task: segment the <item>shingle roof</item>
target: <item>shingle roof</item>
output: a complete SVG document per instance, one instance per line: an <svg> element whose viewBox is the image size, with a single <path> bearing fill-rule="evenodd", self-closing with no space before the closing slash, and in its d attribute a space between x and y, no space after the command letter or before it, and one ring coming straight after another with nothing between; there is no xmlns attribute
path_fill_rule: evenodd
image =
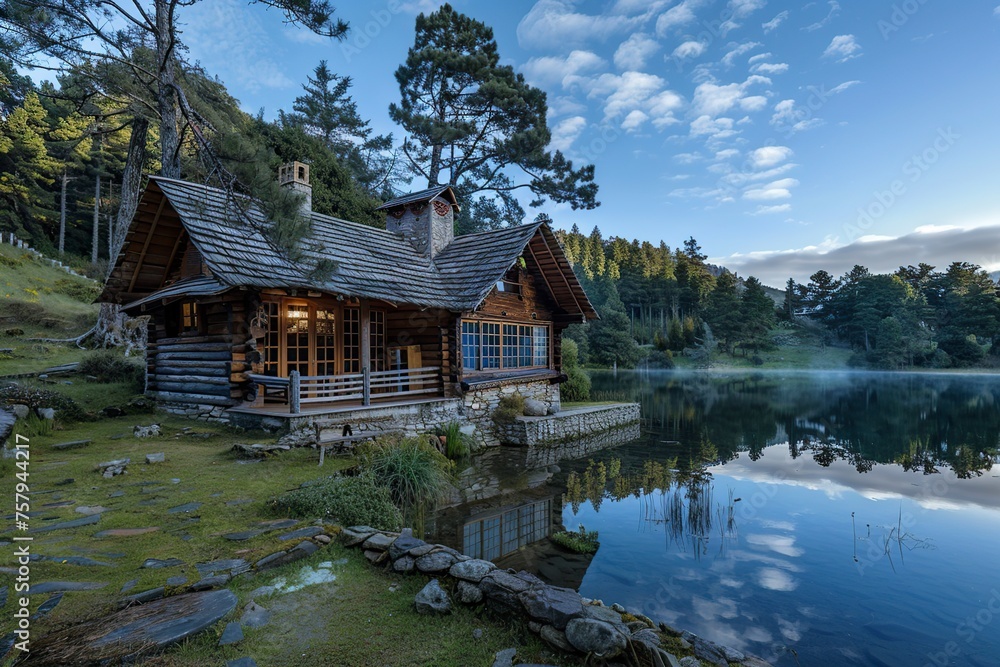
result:
<svg viewBox="0 0 1000 667"><path fill-rule="evenodd" d="M212 273L212 281L223 287L248 286L259 288L296 288L459 311L475 310L497 282L515 262L545 223L540 223L457 237L431 262L396 233L315 213L311 217L311 232L302 252L308 260L299 265L287 259L262 233L268 224L260 210L244 201L234 203L221 189L163 177L151 177L147 189L161 191L178 215L185 230ZM335 261L338 268L326 279L311 277L310 270L320 258ZM591 318L593 310L584 295L580 313ZM570 269L568 281L580 288ZM238 214L237 205L247 208L244 215ZM550 231L541 238L555 238ZM198 288L217 289L200 283Z"/></svg>
<svg viewBox="0 0 1000 667"><path fill-rule="evenodd" d="M407 205L413 203L432 200L446 192L450 192L448 198L454 206L457 206L454 194L449 185L439 185L420 191L407 194L389 201L385 203L376 210L384 210Z"/></svg>
<svg viewBox="0 0 1000 667"><path fill-rule="evenodd" d="M210 276L199 276L178 281L164 288L135 301L122 307L126 310L134 309L153 301L159 301L165 299L193 296L208 296L222 293L232 288Z"/></svg>

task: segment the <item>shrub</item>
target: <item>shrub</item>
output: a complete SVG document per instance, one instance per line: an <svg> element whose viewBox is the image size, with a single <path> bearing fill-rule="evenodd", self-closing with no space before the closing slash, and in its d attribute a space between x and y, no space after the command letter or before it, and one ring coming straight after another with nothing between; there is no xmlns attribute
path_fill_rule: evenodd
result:
<svg viewBox="0 0 1000 667"><path fill-rule="evenodd" d="M51 319L45 308L39 303L17 300L12 300L4 304L3 311L12 318L16 323L25 324L40 325Z"/></svg>
<svg viewBox="0 0 1000 667"><path fill-rule="evenodd" d="M669 350L662 351L654 350L649 355L646 360L647 367L651 369L671 369L675 367L675 364L673 358L673 353Z"/></svg>
<svg viewBox="0 0 1000 667"><path fill-rule="evenodd" d="M560 390L561 399L569 402L578 401L585 401L590 398L591 382L589 377L579 366L579 350L577 342L571 338L563 337L562 342L562 367L568 378L566 382L561 385Z"/></svg>
<svg viewBox="0 0 1000 667"><path fill-rule="evenodd" d="M67 396L58 392L42 389L32 388L13 383L0 388L0 405L24 404L33 410L40 408L52 408L56 410L58 419L68 421L82 420L86 415L76 402Z"/></svg>
<svg viewBox="0 0 1000 667"><path fill-rule="evenodd" d="M79 364L78 371L83 374L96 377L99 382L106 383L117 382L126 383L137 391L141 391L145 382L145 369L141 360L134 361L127 359L117 350L110 349L96 351L90 354Z"/></svg>
<svg viewBox="0 0 1000 667"><path fill-rule="evenodd" d="M573 552L583 554L591 554L596 553L600 545L597 531L586 531L583 525L580 523L578 531L564 531L553 534L552 539L556 544Z"/></svg>
<svg viewBox="0 0 1000 667"><path fill-rule="evenodd" d="M524 415L525 401L524 396L518 393L514 393L500 399L498 406L492 413L492 418L495 424L500 425L508 425L513 423L517 417Z"/></svg>
<svg viewBox="0 0 1000 667"><path fill-rule="evenodd" d="M392 502L388 488L379 484L372 475L364 473L353 477L338 476L322 480L317 483L283 494L271 502L272 507L281 513L304 518L324 517L334 519L345 525L366 525L385 530L396 530L402 526L402 516L399 510Z"/></svg>
<svg viewBox="0 0 1000 667"><path fill-rule="evenodd" d="M101 287L99 284L78 279L66 278L60 278L55 281L52 290L87 304L93 303L101 293Z"/></svg>
<svg viewBox="0 0 1000 667"><path fill-rule="evenodd" d="M453 464L423 438L404 438L389 436L359 447L358 454L362 470L371 475L377 484L387 488L394 504L402 510L404 519L420 530L425 508L434 505L447 494L450 484L449 474Z"/></svg>
<svg viewBox="0 0 1000 667"><path fill-rule="evenodd" d="M17 327L9 328L3 331L4 336L11 337L19 337L24 336L24 330Z"/></svg>

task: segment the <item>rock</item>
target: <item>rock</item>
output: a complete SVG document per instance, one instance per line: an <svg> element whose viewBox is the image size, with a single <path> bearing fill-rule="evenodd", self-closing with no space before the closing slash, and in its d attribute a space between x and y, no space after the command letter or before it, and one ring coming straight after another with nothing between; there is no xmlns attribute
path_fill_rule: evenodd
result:
<svg viewBox="0 0 1000 667"><path fill-rule="evenodd" d="M90 516L100 514L108 510L108 508L100 506L80 506L75 509L75 512L86 516Z"/></svg>
<svg viewBox="0 0 1000 667"><path fill-rule="evenodd" d="M239 559L221 559L203 563L196 564L196 568L200 575L204 577L211 576L221 572L227 572L232 575L235 575L249 570L249 563L240 557Z"/></svg>
<svg viewBox="0 0 1000 667"><path fill-rule="evenodd" d="M181 586L187 582L187 578L183 576L175 576L167 578L166 585L169 587L176 587Z"/></svg>
<svg viewBox="0 0 1000 667"><path fill-rule="evenodd" d="M500 614L509 613L519 613L522 607L518 599L519 594L529 589L532 584L520 577L498 569L489 573L480 581L479 586L493 609Z"/></svg>
<svg viewBox="0 0 1000 667"><path fill-rule="evenodd" d="M37 554L33 554L29 557L31 561L40 561L85 567L114 567L111 563L96 560L85 557L75 556L54 556L50 557Z"/></svg>
<svg viewBox="0 0 1000 667"><path fill-rule="evenodd" d="M128 596L122 600L122 606L127 606L131 604L142 604L157 600L161 598L165 595L165 587L159 587Z"/></svg>
<svg viewBox="0 0 1000 667"><path fill-rule="evenodd" d="M623 624L621 615L614 611L610 608L599 605L585 605L583 609L583 617L604 621L613 625L619 626Z"/></svg>
<svg viewBox="0 0 1000 667"><path fill-rule="evenodd" d="M453 555L444 551L438 551L427 554L416 559L415 564L417 569L421 572L427 574L435 574L448 572L452 566L456 563L456 557Z"/></svg>
<svg viewBox="0 0 1000 667"><path fill-rule="evenodd" d="M421 614L445 614L450 613L452 606L451 600L445 591L441 587L437 579L433 579L414 597L414 604L417 612Z"/></svg>
<svg viewBox="0 0 1000 667"><path fill-rule="evenodd" d="M612 610L618 612L619 614L623 614L626 613L626 609L621 605L617 603L613 603L610 607Z"/></svg>
<svg viewBox="0 0 1000 667"><path fill-rule="evenodd" d="M479 583L485 575L497 568L492 562L479 559L472 559L465 561L456 563L450 568L449 573L452 577L462 580L475 583Z"/></svg>
<svg viewBox="0 0 1000 667"><path fill-rule="evenodd" d="M644 628L631 634L631 641L645 646L652 652L656 652L656 650L660 648L662 642L658 634L653 630L649 628Z"/></svg>
<svg viewBox="0 0 1000 667"><path fill-rule="evenodd" d="M232 541L245 541L266 533L268 531L261 529L255 529L257 530L240 531L242 532L231 533L223 535L224 538Z"/></svg>
<svg viewBox="0 0 1000 667"><path fill-rule="evenodd" d="M696 658L692 656L687 656L680 659L680 667L701 667L701 662Z"/></svg>
<svg viewBox="0 0 1000 667"><path fill-rule="evenodd" d="M744 658L740 663L740 667L772 667L772 664L756 656L746 654Z"/></svg>
<svg viewBox="0 0 1000 667"><path fill-rule="evenodd" d="M168 509L168 514L186 513L194 511L200 508L203 503L199 502L191 502Z"/></svg>
<svg viewBox="0 0 1000 667"><path fill-rule="evenodd" d="M52 408L37 408L36 411L39 417L42 419L50 421L54 420L55 414L55 410Z"/></svg>
<svg viewBox="0 0 1000 667"><path fill-rule="evenodd" d="M41 617L46 615L55 609L64 597L64 592L60 592L53 595L40 605L31 618L33 619ZM4 654L0 653L0 657Z"/></svg>
<svg viewBox="0 0 1000 667"><path fill-rule="evenodd" d="M250 629L254 629L262 627L268 623L271 617L271 612L252 601L246 605L240 620L240 624Z"/></svg>
<svg viewBox="0 0 1000 667"><path fill-rule="evenodd" d="M254 444L250 445L244 444L235 444L231 450L239 457L255 460L267 458L281 452L291 450L290 446L281 444L273 445Z"/></svg>
<svg viewBox="0 0 1000 667"><path fill-rule="evenodd" d="M135 437L142 438L151 437L160 435L160 428L159 424L152 424L148 426L135 425L133 429L133 434Z"/></svg>
<svg viewBox="0 0 1000 667"><path fill-rule="evenodd" d="M231 577L227 574L220 574L203 578L190 586L189 591L193 592L221 588L227 584Z"/></svg>
<svg viewBox="0 0 1000 667"><path fill-rule="evenodd" d="M111 529L98 532L94 536L95 538L116 537L127 537L145 534L158 531L159 527L136 528L131 528Z"/></svg>
<svg viewBox="0 0 1000 667"><path fill-rule="evenodd" d="M345 528L341 531L340 536L341 540L345 546L352 547L364 542L375 533L375 529L371 529L367 527L354 527L350 528Z"/></svg>
<svg viewBox="0 0 1000 667"><path fill-rule="evenodd" d="M675 656L661 648L656 651L664 667L681 667L681 664Z"/></svg>
<svg viewBox="0 0 1000 667"><path fill-rule="evenodd" d="M548 412L548 406L543 402L536 399L529 398L525 400L524 407L524 416L545 416Z"/></svg>
<svg viewBox="0 0 1000 667"><path fill-rule="evenodd" d="M371 551L387 551L395 539L387 535L380 533L375 533L363 542L363 549Z"/></svg>
<svg viewBox="0 0 1000 667"><path fill-rule="evenodd" d="M641 621L632 621L626 623L626 626L631 633L635 633L648 628L647 624Z"/></svg>
<svg viewBox="0 0 1000 667"><path fill-rule="evenodd" d="M332 539L329 535L325 534L319 534L314 537L315 541L323 545L327 545L331 543Z"/></svg>
<svg viewBox="0 0 1000 667"><path fill-rule="evenodd" d="M124 474L126 471L126 467L130 462L130 458L124 458L100 463L95 466L97 470L101 471L105 478L110 478L117 475Z"/></svg>
<svg viewBox="0 0 1000 667"><path fill-rule="evenodd" d="M257 561L253 566L257 569L265 569L280 559L286 556L288 552L284 551L278 551L280 552L273 553Z"/></svg>
<svg viewBox="0 0 1000 667"><path fill-rule="evenodd" d="M387 552L379 551L366 550L362 553L368 561L374 565L382 564L388 557Z"/></svg>
<svg viewBox="0 0 1000 667"><path fill-rule="evenodd" d="M59 450L67 450L86 447L91 443L91 440L76 440L52 445L52 449Z"/></svg>
<svg viewBox="0 0 1000 667"><path fill-rule="evenodd" d="M244 637L240 623L236 622L229 622L226 626L219 640L218 645L222 646L234 644L242 641Z"/></svg>
<svg viewBox="0 0 1000 667"><path fill-rule="evenodd" d="M125 494L123 490L117 490L108 495L111 498L115 498L124 496Z"/></svg>
<svg viewBox="0 0 1000 667"><path fill-rule="evenodd" d="M727 667L728 661L722 647L710 641L689 632L684 632L681 638L690 643L695 656L701 660L722 667Z"/></svg>
<svg viewBox="0 0 1000 667"><path fill-rule="evenodd" d="M120 594L126 593L136 586L139 579L132 579L124 584L120 590Z"/></svg>
<svg viewBox="0 0 1000 667"><path fill-rule="evenodd" d="M415 568L415 562L413 558L407 554L396 559L393 564L392 568L395 572L404 573L411 573Z"/></svg>
<svg viewBox="0 0 1000 667"><path fill-rule="evenodd" d="M152 453L146 455L145 458L147 464L161 463L165 462L165 453Z"/></svg>
<svg viewBox="0 0 1000 667"><path fill-rule="evenodd" d="M472 634L474 639L478 640L482 638L483 634L483 630L479 628L475 628L477 629L474 629Z"/></svg>
<svg viewBox="0 0 1000 667"><path fill-rule="evenodd" d="M410 551L410 549L416 548L426 544L424 541L414 537L411 529L407 528L402 531L399 537L397 537L389 547L389 552L390 558L394 561Z"/></svg>
<svg viewBox="0 0 1000 667"><path fill-rule="evenodd" d="M456 595L459 602L469 605L476 604L483 600L483 593L478 586L469 582L461 580L457 582L456 591Z"/></svg>
<svg viewBox="0 0 1000 667"><path fill-rule="evenodd" d="M13 413L17 419L26 419L30 412L29 406L22 404L14 404L10 407Z"/></svg>
<svg viewBox="0 0 1000 667"><path fill-rule="evenodd" d="M589 618L576 618L568 622L565 631L566 637L570 644L579 651L585 653L593 653L595 656L606 660L618 656L626 647L626 637L621 631L611 624L606 622Z"/></svg>
<svg viewBox="0 0 1000 667"><path fill-rule="evenodd" d="M240 659L228 660L225 667L258 667L254 659L250 657L238 658Z"/></svg>
<svg viewBox="0 0 1000 667"><path fill-rule="evenodd" d="M254 503L253 499L247 498L241 498L232 500L225 503L227 507L234 507L247 504ZM220 493L216 495L221 495Z"/></svg>
<svg viewBox="0 0 1000 667"><path fill-rule="evenodd" d="M570 643L566 637L565 632L557 629L550 625L542 625L539 633L542 639L552 646L562 651L572 653L576 652L576 648Z"/></svg>
<svg viewBox="0 0 1000 667"><path fill-rule="evenodd" d="M516 648L508 648L510 649L505 649L496 653L493 667L512 667L514 659L516 655Z"/></svg>
<svg viewBox="0 0 1000 667"><path fill-rule="evenodd" d="M140 567L147 569L157 569L181 566L185 564L182 560L175 558L165 559L165 560L150 558L151 559L146 559Z"/></svg>
<svg viewBox="0 0 1000 667"><path fill-rule="evenodd" d="M304 527L288 533L279 536L278 541L286 541L296 539L308 538L313 537L323 532L322 528L314 526L309 527Z"/></svg>
<svg viewBox="0 0 1000 667"><path fill-rule="evenodd" d="M558 630L563 630L571 619L579 617L583 614L583 606L579 594L569 589L549 586L537 587L519 594L519 598L526 612L534 619L553 626Z"/></svg>
<svg viewBox="0 0 1000 667"><path fill-rule="evenodd" d="M29 588L28 595L40 595L46 593L97 590L107 586L107 582L82 582L54 581L52 582L44 582L32 585Z"/></svg>
<svg viewBox="0 0 1000 667"><path fill-rule="evenodd" d="M40 533L80 527L95 524L100 520L101 514L96 514L72 520L29 529L28 533Z"/></svg>

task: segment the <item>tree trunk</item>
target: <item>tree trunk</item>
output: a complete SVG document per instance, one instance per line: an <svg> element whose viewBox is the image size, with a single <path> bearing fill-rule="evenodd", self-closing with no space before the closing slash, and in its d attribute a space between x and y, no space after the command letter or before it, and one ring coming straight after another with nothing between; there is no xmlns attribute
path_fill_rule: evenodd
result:
<svg viewBox="0 0 1000 667"><path fill-rule="evenodd" d="M111 203L113 200L113 179L110 179L108 185L108 197L109 207L107 210L106 218L107 234L107 245L109 256L109 263L115 260L112 254L114 237L114 220L111 208Z"/></svg>
<svg viewBox="0 0 1000 667"><path fill-rule="evenodd" d="M137 207L145 162L145 148L147 139L149 122L146 118L136 117L133 121L128 152L120 189L120 199L117 217L118 222L113 246L109 251L111 259L109 263L109 272L111 271L123 244Z"/></svg>
<svg viewBox="0 0 1000 667"><path fill-rule="evenodd" d="M98 259L99 241L99 214L101 195L101 183L100 174L98 171L95 181L95 197L93 217L92 244L91 263L96 264Z"/></svg>
<svg viewBox="0 0 1000 667"><path fill-rule="evenodd" d="M161 164L161 175L171 178L181 178L180 162L180 139L178 125L178 112L172 87L174 83L174 63L173 58L174 38L170 18L172 0L155 0L156 24L157 76L158 80L157 101L160 120Z"/></svg>
<svg viewBox="0 0 1000 667"><path fill-rule="evenodd" d="M61 180L60 220L59 237L59 243L58 247L60 258L64 253L65 240L66 222L66 196L68 177L64 168Z"/></svg>

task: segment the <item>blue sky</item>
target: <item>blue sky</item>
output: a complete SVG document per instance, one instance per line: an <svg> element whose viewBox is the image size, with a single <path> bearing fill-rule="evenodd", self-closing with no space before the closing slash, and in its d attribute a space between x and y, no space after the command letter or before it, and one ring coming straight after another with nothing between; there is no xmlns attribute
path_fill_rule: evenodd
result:
<svg viewBox="0 0 1000 667"><path fill-rule="evenodd" d="M821 0L804 5L776 0L545 0L484 3L459 0L453 6L493 27L502 58L548 94L553 144L576 161L595 162L602 206L594 211L571 211L568 206L546 206L558 227L601 228L605 235L667 242L671 247L694 235L712 260L780 287L790 275L802 281L821 267L840 274L859 261L880 272L923 260L939 266L962 259L1000 270L1000 205L996 166L1000 15L997 0L868 2L860 0ZM388 119L387 107L400 96L393 74L413 42L414 17L441 4L431 0L338 3L336 13L353 27L346 42L331 42L282 23L279 13L236 0L210 0L182 10L188 54L222 79L247 110L274 117L279 109L288 109L310 71L324 58L335 72L353 77L358 110L380 131L400 132Z"/></svg>

